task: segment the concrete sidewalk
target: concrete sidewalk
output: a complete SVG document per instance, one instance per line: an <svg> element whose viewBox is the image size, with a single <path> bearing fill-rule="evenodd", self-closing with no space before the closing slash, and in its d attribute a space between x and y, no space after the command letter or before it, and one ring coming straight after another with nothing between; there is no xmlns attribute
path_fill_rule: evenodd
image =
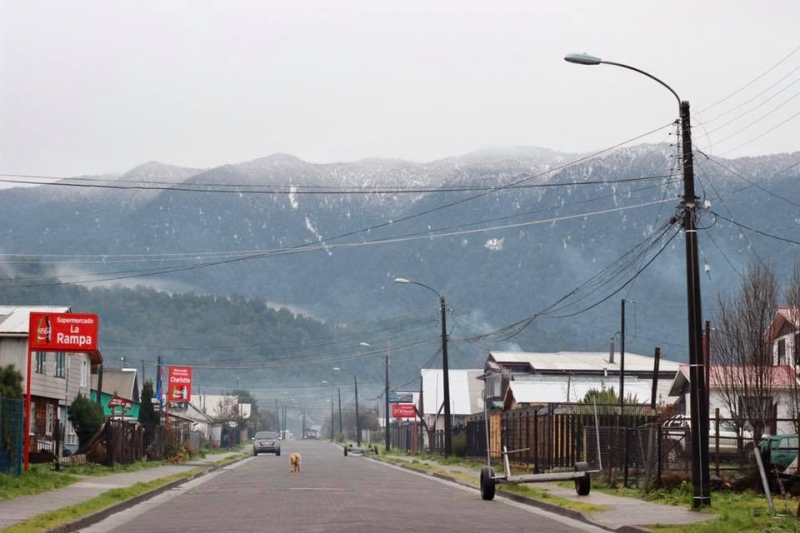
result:
<svg viewBox="0 0 800 533"><path fill-rule="evenodd" d="M547 501L502 491L502 485L498 485L497 497L507 497L516 501L539 507L549 511L572 517L610 530L624 532L650 532L649 526L682 525L706 521L715 518L714 514L694 512L685 507L654 503L634 498L611 495L595 491L586 496L578 496L574 488L564 487L556 483L545 482L532 484L536 488L563 499L600 506L607 510L588 514L568 509ZM441 464L435 461L420 460L413 457L394 455L390 457L410 462L417 461L434 466L438 471L459 475L452 481L479 489L480 473L474 469L462 466ZM463 482L464 477L474 480L468 483Z"/></svg>
<svg viewBox="0 0 800 533"><path fill-rule="evenodd" d="M168 465L132 472L113 474L105 476L90 477L69 486L35 495L16 498L0 502L0 529L4 529L50 511L71 506L87 501L115 488L129 487L137 483L151 481L190 471L199 467L205 467L210 470L226 459L235 456L244 455L240 452L228 452L208 455L203 458L176 465Z"/></svg>

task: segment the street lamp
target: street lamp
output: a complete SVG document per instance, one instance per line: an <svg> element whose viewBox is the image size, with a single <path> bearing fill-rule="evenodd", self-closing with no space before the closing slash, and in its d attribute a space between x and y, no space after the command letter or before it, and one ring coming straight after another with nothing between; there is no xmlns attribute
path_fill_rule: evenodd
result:
<svg viewBox="0 0 800 533"><path fill-rule="evenodd" d="M387 351L385 358L385 389L384 393L385 397L385 451L389 453L390 447L390 415L389 410L390 406L389 395L389 356ZM368 347L372 346L368 343L361 341L360 346Z"/></svg>
<svg viewBox="0 0 800 533"><path fill-rule="evenodd" d="M447 347L448 342L446 324L446 307L445 296L429 286L419 282L413 281L403 278L397 278L393 281L400 284L411 284L420 286L429 290L438 296L440 301L441 321L442 355L443 377L444 411L444 457L446 458L450 456L452 452L450 406L449 381L449 371Z"/></svg>
<svg viewBox="0 0 800 533"><path fill-rule="evenodd" d="M356 438L356 443L359 448L361 445L360 422L359 412L358 397L358 390L357 377L355 373L353 373L354 382L355 398ZM341 400L339 406L340 412L340 430L341 428ZM340 370L340 367L334 367L334 370Z"/></svg>
<svg viewBox="0 0 800 533"><path fill-rule="evenodd" d="M692 447L693 451L692 478L694 489L694 497L693 504L695 508L710 504L708 441L709 436L708 423L708 406L702 349L702 317L697 238L695 219L698 199L695 195L689 102L681 100L677 93L667 84L649 73L628 65L609 61L587 54L569 54L564 58L567 62L584 65L595 65L604 64L624 68L641 74L655 81L667 89L678 100L681 126L684 193L682 202L686 252L687 298L691 400Z"/></svg>

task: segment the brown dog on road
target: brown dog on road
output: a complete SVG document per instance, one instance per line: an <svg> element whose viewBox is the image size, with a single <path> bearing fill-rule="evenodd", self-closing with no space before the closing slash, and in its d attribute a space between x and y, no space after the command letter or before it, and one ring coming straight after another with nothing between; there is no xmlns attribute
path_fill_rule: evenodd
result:
<svg viewBox="0 0 800 533"><path fill-rule="evenodd" d="M294 452L296 453L291 453L289 458L290 464L290 472L301 472L301 454Z"/></svg>

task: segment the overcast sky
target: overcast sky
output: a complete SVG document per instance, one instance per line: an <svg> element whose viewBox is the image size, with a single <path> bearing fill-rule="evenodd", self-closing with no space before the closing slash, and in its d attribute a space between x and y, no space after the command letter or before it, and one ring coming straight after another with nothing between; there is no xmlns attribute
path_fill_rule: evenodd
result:
<svg viewBox="0 0 800 533"><path fill-rule="evenodd" d="M235 163L283 151L313 162L347 161L370 157L393 157L425 162L488 147L523 145L582 152L600 149L664 125L677 117L677 102L666 90L641 75L611 66L581 67L562 61L567 52L586 52L643 69L665 81L692 105L696 146L725 157L796 151L800 133L800 89L800 58L798 30L800 4L797 0L643 1L596 0L454 1L206 1L0 0L0 172L60 176L122 172L149 160L196 168ZM668 139L664 131L643 140L658 143ZM749 82L746 88L717 104Z"/></svg>

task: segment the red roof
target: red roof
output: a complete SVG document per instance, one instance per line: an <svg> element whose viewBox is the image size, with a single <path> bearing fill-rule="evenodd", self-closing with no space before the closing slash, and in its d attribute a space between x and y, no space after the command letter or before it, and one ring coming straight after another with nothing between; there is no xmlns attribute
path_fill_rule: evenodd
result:
<svg viewBox="0 0 800 533"><path fill-rule="evenodd" d="M712 365L709 370L709 382L707 385L711 388L721 388L740 372L749 370L755 372L754 367L739 367L728 365ZM785 365L771 367L771 387L778 388L788 388L796 386L797 374L791 366ZM690 366L685 364L680 366L680 372L686 376L687 381L689 381L690 375Z"/></svg>

